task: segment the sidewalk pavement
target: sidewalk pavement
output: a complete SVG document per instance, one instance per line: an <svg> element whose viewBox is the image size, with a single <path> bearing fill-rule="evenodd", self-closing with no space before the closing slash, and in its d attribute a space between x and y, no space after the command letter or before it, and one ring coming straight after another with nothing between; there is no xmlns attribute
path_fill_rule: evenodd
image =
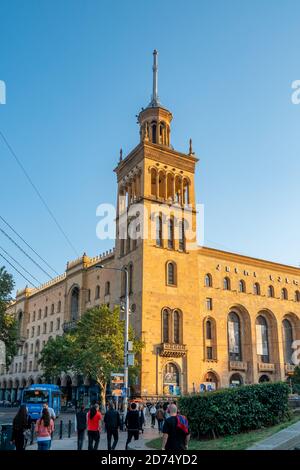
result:
<svg viewBox="0 0 300 470"><path fill-rule="evenodd" d="M133 438L129 446L130 449L139 450L151 450L146 446L146 442L159 437L158 429L152 429L151 427L147 427L144 429L144 433L139 435L139 440L135 442ZM77 436L73 436L69 438L57 439L52 439L51 450L77 450ZM124 450L127 438L127 431L120 431L118 443L115 450ZM107 437L104 431L101 434L98 450L107 450ZM83 450L88 450L88 444L87 433L85 433L85 438L83 446ZM27 446L25 450L37 450L37 444L36 442L31 446Z"/></svg>
<svg viewBox="0 0 300 470"><path fill-rule="evenodd" d="M300 420L294 424L278 432L266 439L260 441L247 449L248 450L293 450L297 447L300 448Z"/></svg>

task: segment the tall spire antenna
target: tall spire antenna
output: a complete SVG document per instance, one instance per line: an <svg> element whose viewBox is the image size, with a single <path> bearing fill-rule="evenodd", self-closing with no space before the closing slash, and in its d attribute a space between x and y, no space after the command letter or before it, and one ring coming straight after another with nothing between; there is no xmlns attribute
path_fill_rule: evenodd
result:
<svg viewBox="0 0 300 470"><path fill-rule="evenodd" d="M160 105L159 101L158 92L158 61L157 59L158 53L156 49L153 52L153 91L150 104L149 106L154 107L156 107Z"/></svg>

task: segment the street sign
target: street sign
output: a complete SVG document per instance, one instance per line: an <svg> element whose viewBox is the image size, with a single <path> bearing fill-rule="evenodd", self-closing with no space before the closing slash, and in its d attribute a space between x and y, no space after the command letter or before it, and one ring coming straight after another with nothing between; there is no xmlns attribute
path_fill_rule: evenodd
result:
<svg viewBox="0 0 300 470"><path fill-rule="evenodd" d="M128 353L128 366L134 366L134 353Z"/></svg>

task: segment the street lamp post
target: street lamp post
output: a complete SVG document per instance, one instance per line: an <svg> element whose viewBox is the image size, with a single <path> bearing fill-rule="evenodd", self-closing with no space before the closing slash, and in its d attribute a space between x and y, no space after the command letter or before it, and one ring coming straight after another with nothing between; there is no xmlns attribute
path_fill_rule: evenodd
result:
<svg viewBox="0 0 300 470"><path fill-rule="evenodd" d="M129 275L127 267L121 268L112 268L106 267L102 265L96 265L95 268L103 269L120 271L125 273L125 315L124 338L124 386L125 390L124 405L124 409L127 410L128 398L128 347L129 325Z"/></svg>

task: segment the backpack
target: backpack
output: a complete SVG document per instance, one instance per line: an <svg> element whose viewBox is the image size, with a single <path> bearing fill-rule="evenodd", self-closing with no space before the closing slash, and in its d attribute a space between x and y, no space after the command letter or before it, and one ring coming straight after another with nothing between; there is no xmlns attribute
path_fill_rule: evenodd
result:
<svg viewBox="0 0 300 470"><path fill-rule="evenodd" d="M186 417L182 415L178 414L177 416L177 420L176 429L180 429L186 435L190 434L189 433L188 425L188 421Z"/></svg>

